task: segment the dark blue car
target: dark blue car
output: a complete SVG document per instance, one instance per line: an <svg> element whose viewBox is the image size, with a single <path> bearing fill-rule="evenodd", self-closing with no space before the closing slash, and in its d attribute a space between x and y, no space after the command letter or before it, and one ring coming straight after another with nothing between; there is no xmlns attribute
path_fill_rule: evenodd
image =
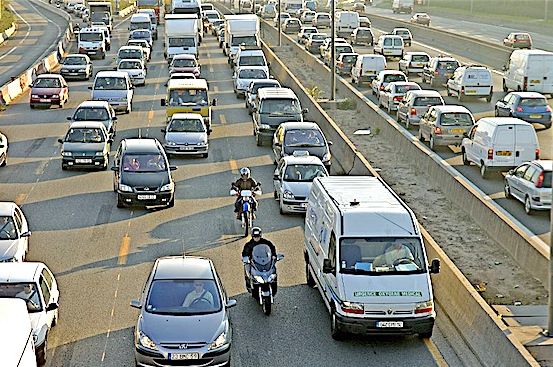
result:
<svg viewBox="0 0 553 367"><path fill-rule="evenodd" d="M513 92L507 94L504 98L496 103L495 110L495 116L506 116L515 117L530 123L540 123L546 128L551 127L552 109L547 103L547 99L542 94L535 92Z"/></svg>

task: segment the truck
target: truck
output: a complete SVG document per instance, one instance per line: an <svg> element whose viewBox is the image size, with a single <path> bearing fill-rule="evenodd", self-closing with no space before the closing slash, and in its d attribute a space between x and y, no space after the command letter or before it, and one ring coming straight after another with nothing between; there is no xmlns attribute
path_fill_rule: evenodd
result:
<svg viewBox="0 0 553 367"><path fill-rule="evenodd" d="M256 46L260 47L260 36L259 38L260 26L258 15L244 14L240 15L226 15L225 18L227 20L225 24L225 41L223 51L229 58L229 62L232 66L234 61L234 57L237 53L241 45L248 46Z"/></svg>
<svg viewBox="0 0 553 367"><path fill-rule="evenodd" d="M394 13L412 13L414 9L414 0L393 0L392 7L393 14Z"/></svg>
<svg viewBox="0 0 553 367"><path fill-rule="evenodd" d="M192 54L198 57L199 41L199 35L197 31L198 27L199 19L197 19L195 14L165 14L165 30L164 45L165 49L164 54L166 59L170 63L175 55L180 54Z"/></svg>
<svg viewBox="0 0 553 367"><path fill-rule="evenodd" d="M337 12L336 25L336 30L338 37L349 38L354 30L359 27L359 14L356 12L345 11Z"/></svg>
<svg viewBox="0 0 553 367"><path fill-rule="evenodd" d="M154 10L156 15L157 23L159 23L160 19L160 11L163 2L159 0L138 0L138 5L139 9L152 9Z"/></svg>
<svg viewBox="0 0 553 367"><path fill-rule="evenodd" d="M200 20L202 17L200 0L170 0L170 13L175 14L196 14Z"/></svg>
<svg viewBox="0 0 553 367"><path fill-rule="evenodd" d="M102 1L100 2L89 2L88 5L90 17L90 22L104 22L111 32L113 29L113 14L112 3L109 1Z"/></svg>
<svg viewBox="0 0 553 367"><path fill-rule="evenodd" d="M303 0L285 0L284 3L284 11L292 14L296 14L296 11L302 8L303 4Z"/></svg>

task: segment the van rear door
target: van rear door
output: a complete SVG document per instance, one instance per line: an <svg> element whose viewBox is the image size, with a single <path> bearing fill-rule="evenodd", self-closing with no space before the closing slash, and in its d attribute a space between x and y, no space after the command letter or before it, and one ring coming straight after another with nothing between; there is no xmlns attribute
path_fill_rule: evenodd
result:
<svg viewBox="0 0 553 367"><path fill-rule="evenodd" d="M474 95L477 96L481 96L490 95L491 91L492 82L490 72L486 70L467 70L465 78L465 94L468 96Z"/></svg>
<svg viewBox="0 0 553 367"><path fill-rule="evenodd" d="M490 166L516 166L515 161L515 146L516 141L515 136L516 131L514 125L499 125L496 130L494 139L493 150L493 162Z"/></svg>
<svg viewBox="0 0 553 367"><path fill-rule="evenodd" d="M527 88L528 91L534 91L542 93L553 93L553 54L547 54L545 55L529 55L528 61L527 72L528 73L527 78L528 83Z"/></svg>
<svg viewBox="0 0 553 367"><path fill-rule="evenodd" d="M536 150L539 149L538 143L537 136L534 129L532 125L516 125L515 144L515 158L513 166L517 166L525 162L531 161L536 159Z"/></svg>

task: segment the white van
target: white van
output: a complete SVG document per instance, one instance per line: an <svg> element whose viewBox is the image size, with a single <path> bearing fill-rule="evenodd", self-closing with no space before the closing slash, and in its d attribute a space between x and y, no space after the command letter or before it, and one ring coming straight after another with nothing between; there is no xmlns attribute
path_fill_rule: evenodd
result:
<svg viewBox="0 0 553 367"><path fill-rule="evenodd" d="M118 71L99 71L96 75L93 85L88 89L92 90L91 96L91 100L96 101L107 101L113 109L117 111L123 111L127 114L131 112L134 93L133 86L130 77L126 72Z"/></svg>
<svg viewBox="0 0 553 367"><path fill-rule="evenodd" d="M398 57L402 60L404 53L404 42L402 37L397 35L383 35L379 37L377 44L376 43L374 47L374 54L380 54L386 57Z"/></svg>
<svg viewBox="0 0 553 367"><path fill-rule="evenodd" d="M387 66L386 60L384 56L380 55L368 54L363 55L359 55L355 64L352 69L351 76L352 74L352 83L361 86L362 83L367 82L371 82L377 76L379 72L385 70Z"/></svg>
<svg viewBox="0 0 553 367"><path fill-rule="evenodd" d="M0 298L0 330L4 331L0 333L0 354L2 361L2 365L13 367L37 367L34 345L32 329L25 301L17 298Z"/></svg>
<svg viewBox="0 0 553 367"><path fill-rule="evenodd" d="M446 82L447 96L454 96L456 95L459 101L463 101L468 97L486 98L487 103L491 101L493 96L493 85L491 71L483 66L475 65L458 67L451 78Z"/></svg>
<svg viewBox="0 0 553 367"><path fill-rule="evenodd" d="M541 50L515 50L511 55L508 64L504 67L503 85L503 89L506 93L508 90L523 91L529 91L538 92L544 94L549 94L553 98L553 53Z"/></svg>
<svg viewBox="0 0 553 367"><path fill-rule="evenodd" d="M338 37L349 37L355 29L359 27L359 14L356 12L342 11L337 13L336 24L336 31Z"/></svg>
<svg viewBox="0 0 553 367"><path fill-rule="evenodd" d="M141 29L151 30L152 29L150 16L148 14L140 13L136 13L138 14L133 14L131 18L130 23L128 30L131 31Z"/></svg>
<svg viewBox="0 0 553 367"><path fill-rule="evenodd" d="M440 264L438 259L432 260L432 265L428 266L424 244L415 215L381 179L368 176L331 176L314 179L308 199L305 226L304 256L306 263L307 285L316 285L331 315L331 331L333 339L341 339L344 332L360 334L417 334L423 338L431 337L436 316L430 274L439 272Z"/></svg>
<svg viewBox="0 0 553 367"><path fill-rule="evenodd" d="M394 13L403 13L401 12L408 13L412 13L414 8L414 0L393 0L392 5L393 14Z"/></svg>
<svg viewBox="0 0 553 367"><path fill-rule="evenodd" d="M94 28L84 28L80 30L78 37L78 53L87 55L90 57L98 55L104 60L106 55L107 46L104 33L102 29L96 27Z"/></svg>
<svg viewBox="0 0 553 367"><path fill-rule="evenodd" d="M519 119L510 117L487 117L479 120L473 127L466 138L462 140L462 157L464 165L470 165L471 162L480 167L480 171L482 178L486 178L489 171L493 169L507 170L516 167L525 162L531 161L539 158L540 152L538 140L534 127L529 123Z"/></svg>

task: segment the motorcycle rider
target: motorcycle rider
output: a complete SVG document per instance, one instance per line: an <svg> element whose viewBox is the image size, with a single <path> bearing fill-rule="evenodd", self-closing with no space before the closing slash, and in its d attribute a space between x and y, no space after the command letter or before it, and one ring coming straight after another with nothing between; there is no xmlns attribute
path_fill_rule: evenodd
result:
<svg viewBox="0 0 553 367"><path fill-rule="evenodd" d="M241 190L247 190L254 191L259 188L259 184L256 180L251 177L251 173L249 168L244 167L240 169L240 173L241 177L236 181L232 183L232 189L236 190L239 194ZM235 208L234 212L237 213L236 219L240 220L240 197L238 194L235 204ZM253 212L257 211L257 203L256 199L252 196L253 204Z"/></svg>
<svg viewBox="0 0 553 367"><path fill-rule="evenodd" d="M272 242L262 237L262 230L258 227L254 227L251 231L252 238L245 244L242 253L242 259L245 265L244 267L245 275L246 288L249 289L250 285L248 274L245 272L249 272L251 265L247 265L246 261L251 258L253 248L257 245L266 244L271 250L271 256L274 261L277 256L276 248ZM273 289L273 294L277 294L276 293L277 288L275 283Z"/></svg>

